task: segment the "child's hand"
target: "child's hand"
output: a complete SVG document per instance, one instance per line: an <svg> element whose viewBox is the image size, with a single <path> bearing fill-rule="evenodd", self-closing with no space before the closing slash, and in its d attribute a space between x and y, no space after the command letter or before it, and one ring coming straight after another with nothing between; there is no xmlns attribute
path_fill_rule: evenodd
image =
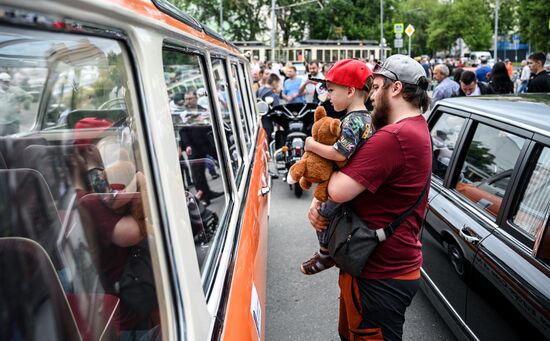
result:
<svg viewBox="0 0 550 341"><path fill-rule="evenodd" d="M329 220L324 217L320 215L319 210L321 206L321 202L314 198L313 198L308 214L308 218L310 222L310 223L315 229L317 231L321 232L327 228Z"/></svg>
<svg viewBox="0 0 550 341"><path fill-rule="evenodd" d="M305 151L311 151L311 149L314 143L316 143L317 142L313 139L314 138L310 136L306 138L304 148Z"/></svg>

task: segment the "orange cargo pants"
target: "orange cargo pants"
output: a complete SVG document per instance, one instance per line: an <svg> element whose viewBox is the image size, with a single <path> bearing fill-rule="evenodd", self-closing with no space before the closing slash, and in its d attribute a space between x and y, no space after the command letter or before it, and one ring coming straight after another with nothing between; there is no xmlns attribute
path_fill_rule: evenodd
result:
<svg viewBox="0 0 550 341"><path fill-rule="evenodd" d="M393 279L377 280L368 280L354 277L342 272L339 277L340 296L339 319L338 331L341 339L346 341L395 340L401 340L406 308L409 306L419 286L421 272L417 271Z"/></svg>

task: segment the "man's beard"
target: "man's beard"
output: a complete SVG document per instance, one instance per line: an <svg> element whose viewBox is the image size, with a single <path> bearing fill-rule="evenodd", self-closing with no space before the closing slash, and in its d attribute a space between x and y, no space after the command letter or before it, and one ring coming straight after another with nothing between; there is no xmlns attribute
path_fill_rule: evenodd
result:
<svg viewBox="0 0 550 341"><path fill-rule="evenodd" d="M388 92L385 88L383 95L376 101L372 116L373 118L373 123L376 129L379 129L383 127L388 124L390 108Z"/></svg>

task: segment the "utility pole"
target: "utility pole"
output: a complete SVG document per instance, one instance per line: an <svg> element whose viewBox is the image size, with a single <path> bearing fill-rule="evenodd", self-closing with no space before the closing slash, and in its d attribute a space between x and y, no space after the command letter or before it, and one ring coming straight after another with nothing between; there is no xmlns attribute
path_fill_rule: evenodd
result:
<svg viewBox="0 0 550 341"><path fill-rule="evenodd" d="M499 8L500 0L496 0L495 7L495 19L494 38L494 46L495 44L494 53L494 57L496 63L498 60L498 24L499 12Z"/></svg>
<svg viewBox="0 0 550 341"><path fill-rule="evenodd" d="M380 0L380 62L383 62L385 58L384 47L384 42L383 44L384 39L383 28L383 18L384 14L383 9L384 1L382 0Z"/></svg>
<svg viewBox="0 0 550 341"><path fill-rule="evenodd" d="M220 0L220 19L219 17L220 23L220 33L223 37L223 0Z"/></svg>
<svg viewBox="0 0 550 341"><path fill-rule="evenodd" d="M275 0L272 0L271 5L271 21L272 25L271 32L271 60L275 61L275 50L276 30L275 11Z"/></svg>

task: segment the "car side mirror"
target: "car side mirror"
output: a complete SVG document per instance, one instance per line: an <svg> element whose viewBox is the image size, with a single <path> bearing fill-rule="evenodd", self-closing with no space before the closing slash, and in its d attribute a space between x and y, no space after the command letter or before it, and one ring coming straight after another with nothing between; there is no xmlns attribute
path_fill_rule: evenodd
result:
<svg viewBox="0 0 550 341"><path fill-rule="evenodd" d="M547 223L545 228L540 228L535 237L535 242L532 254L538 259L546 261L550 261L550 233L549 224Z"/></svg>
<svg viewBox="0 0 550 341"><path fill-rule="evenodd" d="M261 116L266 115L269 110L269 104L263 101L258 101L257 105L256 103L257 110L260 115Z"/></svg>

